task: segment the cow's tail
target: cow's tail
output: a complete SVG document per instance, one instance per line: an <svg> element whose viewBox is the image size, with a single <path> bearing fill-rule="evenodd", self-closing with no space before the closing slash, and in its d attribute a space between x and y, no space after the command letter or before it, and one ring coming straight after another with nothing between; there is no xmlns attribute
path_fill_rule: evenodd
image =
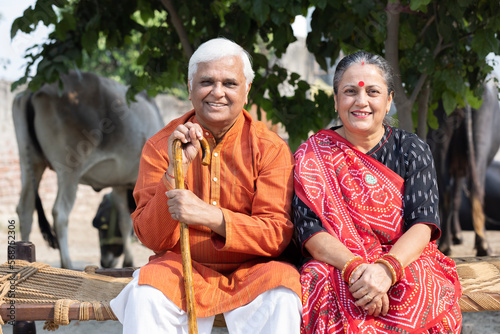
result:
<svg viewBox="0 0 500 334"><path fill-rule="evenodd" d="M53 230L45 215L40 196L39 197L38 190L36 193L35 206L37 211L38 217L39 227L45 241L46 240L51 248L58 249L59 245L57 239Z"/></svg>

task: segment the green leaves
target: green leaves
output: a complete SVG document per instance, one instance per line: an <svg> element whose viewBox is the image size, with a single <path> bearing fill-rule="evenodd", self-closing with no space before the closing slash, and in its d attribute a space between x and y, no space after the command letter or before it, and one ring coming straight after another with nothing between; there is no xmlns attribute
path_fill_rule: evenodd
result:
<svg viewBox="0 0 500 334"><path fill-rule="evenodd" d="M455 95L448 91L446 91L442 94L442 98L443 104L446 114L450 115L455 109L455 108L457 104L456 100Z"/></svg>
<svg viewBox="0 0 500 334"><path fill-rule="evenodd" d="M479 57L484 58L491 52L496 54L500 53L500 41L498 40L497 33L493 30L480 30L475 33L472 37L471 46L473 51L477 52Z"/></svg>
<svg viewBox="0 0 500 334"><path fill-rule="evenodd" d="M81 38L81 44L83 48L83 49L87 51L87 53L91 54L97 46L98 34L99 33L95 30L91 29L84 31Z"/></svg>
<svg viewBox="0 0 500 334"><path fill-rule="evenodd" d="M428 6L431 2L431 0L411 0L410 3L410 9L414 11L418 11L427 12L427 4Z"/></svg>
<svg viewBox="0 0 500 334"><path fill-rule="evenodd" d="M221 36L234 40L251 53L257 75L250 91L250 102L265 112L271 121L283 123L288 132L292 149L311 133L325 127L335 115L330 83L317 86L307 82L298 74L272 64L287 51L288 46L296 41L291 25L297 15L305 15L311 10L311 29L306 39L307 50L313 54L322 71L332 72L332 68L339 56L361 49L388 57L395 57L388 50L397 50L397 58L394 62L402 82L400 90L407 100L420 94L418 90L423 80L430 85L430 109L442 100L447 113L467 102L474 105L480 104L480 87L491 67L486 64L484 57L491 52L500 54L500 3L496 1L450 0L402 0L397 2L384 0L214 0L207 2L196 0L171 1L174 8L168 12L160 0L38 0L35 5L26 9L22 17L15 20L11 29L11 38L20 32L31 33L39 23L54 27L47 43L27 50L25 75L13 84L13 88L29 82L29 89L36 89L44 83L58 80L60 74L76 68L119 79L130 86L129 97L141 90L146 90L151 96L163 92L171 92L186 97L186 77L188 60L184 49L187 44L193 49L210 38ZM399 17L399 31L387 31L388 24ZM411 112L419 109L409 103L408 114L412 118ZM37 68L36 75L30 76L32 66ZM181 21L178 26L174 25L175 20ZM399 16L391 16L394 10Z"/></svg>
<svg viewBox="0 0 500 334"><path fill-rule="evenodd" d="M252 3L251 10L251 14L255 17L257 22L261 25L267 20L267 16L269 15L270 11L270 6L268 5L268 1L260 0L254 0L250 2Z"/></svg>
<svg viewBox="0 0 500 334"><path fill-rule="evenodd" d="M478 97L467 87L466 90L466 100L467 102L472 108L479 109L482 103L482 100Z"/></svg>
<svg viewBox="0 0 500 334"><path fill-rule="evenodd" d="M36 3L34 8L31 6L26 9L21 17L15 19L11 27L11 39L16 35L18 31L21 31L28 34L35 30L37 26L40 22L46 26L57 23L57 15L55 11L54 7L58 6L60 7L65 5L67 1L61 0L40 0Z"/></svg>
<svg viewBox="0 0 500 334"><path fill-rule="evenodd" d="M260 110L266 111L266 117L274 123L280 123L284 125L288 133L288 143L293 151L308 137L311 131L315 132L326 127L335 116L333 96L331 94L331 89L329 94L317 87L313 87L301 78L299 74L293 72L289 73L280 66L276 65L268 71L267 77L263 77L259 74L257 75L250 93L250 103L256 105L260 115ZM267 94L256 94L256 91L261 92L265 91Z"/></svg>

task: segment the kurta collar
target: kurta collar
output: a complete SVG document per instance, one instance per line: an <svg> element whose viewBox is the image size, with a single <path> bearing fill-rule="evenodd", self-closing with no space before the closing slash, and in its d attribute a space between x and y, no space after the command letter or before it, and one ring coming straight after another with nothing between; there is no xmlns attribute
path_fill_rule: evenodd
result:
<svg viewBox="0 0 500 334"><path fill-rule="evenodd" d="M239 133L243 127L243 125L245 121L245 115L244 115L246 111L243 108L242 111L233 125L226 133L223 138L219 144L224 142L235 135ZM194 109L192 110L193 114L193 121L201 126L203 130L203 134L205 138L209 139L210 137L215 143L215 138L211 132L211 131L205 128L198 122Z"/></svg>

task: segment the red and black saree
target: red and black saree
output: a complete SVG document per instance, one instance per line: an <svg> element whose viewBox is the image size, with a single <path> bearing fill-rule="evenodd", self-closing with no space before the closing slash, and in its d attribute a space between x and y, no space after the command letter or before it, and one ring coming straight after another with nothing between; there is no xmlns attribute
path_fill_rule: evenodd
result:
<svg viewBox="0 0 500 334"><path fill-rule="evenodd" d="M350 251L371 263L390 251L392 246L404 232L403 215L404 209L403 196L405 185L402 177L378 161L352 147L348 142L332 130L322 130L301 145L295 154L295 191L297 196L315 212L328 232L339 239ZM461 316L458 301L462 293L454 262L437 250L435 242L430 242L419 258L406 267L404 278L389 289L390 308L387 316L371 317L361 308L357 307L346 283L342 280L341 271L330 265L315 260L307 262L301 269L303 312L302 333L460 333Z"/></svg>

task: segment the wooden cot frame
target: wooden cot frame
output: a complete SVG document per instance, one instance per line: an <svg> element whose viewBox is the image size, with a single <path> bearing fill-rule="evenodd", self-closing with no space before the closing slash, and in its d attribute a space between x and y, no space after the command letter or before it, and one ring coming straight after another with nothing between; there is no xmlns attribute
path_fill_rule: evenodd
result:
<svg viewBox="0 0 500 334"><path fill-rule="evenodd" d="M15 320L13 326L14 328L13 333L18 334L36 334L35 321L50 321L54 319L55 307L53 303L30 304L24 303L15 303ZM15 252L14 259L23 260L30 262L36 262L36 256L35 245L30 242L20 241L9 247L14 247ZM96 269L94 274L98 274L117 278L120 277L130 278L136 268L112 268L110 269ZM88 320L96 320L100 321L111 320L116 320L116 317L108 312L101 303L99 318L96 316L93 306L89 308ZM68 317L70 321L78 321L80 314L80 303L74 303L69 306ZM5 303L0 306L0 316L3 320L5 324L10 324L10 304ZM224 327L226 326L223 314L219 314L215 316L214 327Z"/></svg>
<svg viewBox="0 0 500 334"><path fill-rule="evenodd" d="M15 321L13 325L15 334L36 334L35 321L49 321L54 319L54 304L23 304L16 303L15 308ZM31 242L20 241L15 243L15 258L21 260L32 262L36 262L35 247ZM121 268L119 269L96 269L94 273L108 276L117 277L131 277L135 268ZM487 257L471 257L453 258L457 264L472 263L479 263L496 262L500 261L500 256L491 256ZM89 320L115 320L114 315L110 315L103 307L100 313L100 319L97 318L92 306L89 310ZM500 308L495 310L482 308L474 299L464 293L461 298L461 302L478 306L472 311L500 311ZM79 313L80 303L74 303L69 306L69 320L79 320ZM7 325L9 320L10 310L10 304L2 304L0 307L0 316ZM215 319L214 323L214 327L226 327L223 314L218 314ZM485 290L484 295L488 298L500 302L500 293L493 293Z"/></svg>

